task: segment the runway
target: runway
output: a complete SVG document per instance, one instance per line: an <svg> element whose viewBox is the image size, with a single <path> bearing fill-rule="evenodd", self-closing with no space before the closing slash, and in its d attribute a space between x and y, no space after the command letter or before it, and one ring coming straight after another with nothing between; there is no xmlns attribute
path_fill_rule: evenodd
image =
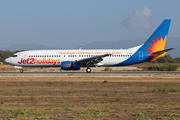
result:
<svg viewBox="0 0 180 120"><path fill-rule="evenodd" d="M3 76L3 75L8 76L6 75L15 76L13 75L18 76L34 76L32 75L39 76L43 76L50 75L54 76L53 75L57 76L68 75L66 76L77 75L82 75L89 76L94 75L92 76L97 75L97 76L104 75L108 75L106 76L111 75L180 75L180 74L179 70L178 72L169 72L165 71L167 72L152 71L148 72L150 71L146 72L148 71L143 72L145 71L130 71L128 72L93 72L89 73L83 72L26 72L22 73L18 72L0 72L0 75Z"/></svg>

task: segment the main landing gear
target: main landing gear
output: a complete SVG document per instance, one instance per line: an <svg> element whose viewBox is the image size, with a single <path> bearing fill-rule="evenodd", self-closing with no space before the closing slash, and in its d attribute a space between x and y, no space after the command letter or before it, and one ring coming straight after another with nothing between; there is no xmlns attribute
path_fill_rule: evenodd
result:
<svg viewBox="0 0 180 120"><path fill-rule="evenodd" d="M86 70L87 73L90 73L91 71L92 70L88 67Z"/></svg>
<svg viewBox="0 0 180 120"><path fill-rule="evenodd" d="M23 73L23 69L20 69L20 72Z"/></svg>

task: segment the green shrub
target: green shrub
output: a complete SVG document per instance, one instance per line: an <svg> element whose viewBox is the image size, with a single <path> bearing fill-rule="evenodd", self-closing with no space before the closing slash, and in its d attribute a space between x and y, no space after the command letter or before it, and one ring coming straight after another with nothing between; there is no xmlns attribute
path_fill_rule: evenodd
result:
<svg viewBox="0 0 180 120"><path fill-rule="evenodd" d="M22 92L21 88L20 90L19 88L19 92Z"/></svg>
<svg viewBox="0 0 180 120"><path fill-rule="evenodd" d="M145 70L154 71L177 71L178 67L178 65L164 65L160 66L150 66L146 68L147 67L142 68Z"/></svg>
<svg viewBox="0 0 180 120"><path fill-rule="evenodd" d="M52 83L52 81L47 82L51 85Z"/></svg>
<svg viewBox="0 0 180 120"><path fill-rule="evenodd" d="M107 80L106 80L102 83L107 83Z"/></svg>
<svg viewBox="0 0 180 120"><path fill-rule="evenodd" d="M177 71L178 67L178 65L167 65L169 66L168 71Z"/></svg>
<svg viewBox="0 0 180 120"><path fill-rule="evenodd" d="M149 66L148 69L150 71L157 71L158 69L158 67L156 66Z"/></svg>
<svg viewBox="0 0 180 120"><path fill-rule="evenodd" d="M159 66L158 70L159 68L159 71L168 71L169 67L170 66L164 65L160 66Z"/></svg>

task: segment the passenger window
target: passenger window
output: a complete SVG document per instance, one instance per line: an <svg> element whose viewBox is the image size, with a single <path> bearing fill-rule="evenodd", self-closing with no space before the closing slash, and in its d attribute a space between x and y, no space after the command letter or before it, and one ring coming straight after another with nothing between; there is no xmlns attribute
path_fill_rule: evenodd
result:
<svg viewBox="0 0 180 120"><path fill-rule="evenodd" d="M58 56L61 57L61 55Z"/></svg>
<svg viewBox="0 0 180 120"><path fill-rule="evenodd" d="M52 56L53 58L53 55Z"/></svg>

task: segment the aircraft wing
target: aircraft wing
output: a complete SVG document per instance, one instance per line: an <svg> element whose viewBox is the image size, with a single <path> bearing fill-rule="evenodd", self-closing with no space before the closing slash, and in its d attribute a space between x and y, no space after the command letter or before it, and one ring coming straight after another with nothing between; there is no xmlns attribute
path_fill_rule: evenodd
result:
<svg viewBox="0 0 180 120"><path fill-rule="evenodd" d="M93 64L96 64L102 61L104 57L106 57L111 55L113 54L102 54L104 55L100 55L92 57L82 59L78 60L75 61L80 63L80 65L85 66L96 66Z"/></svg>

